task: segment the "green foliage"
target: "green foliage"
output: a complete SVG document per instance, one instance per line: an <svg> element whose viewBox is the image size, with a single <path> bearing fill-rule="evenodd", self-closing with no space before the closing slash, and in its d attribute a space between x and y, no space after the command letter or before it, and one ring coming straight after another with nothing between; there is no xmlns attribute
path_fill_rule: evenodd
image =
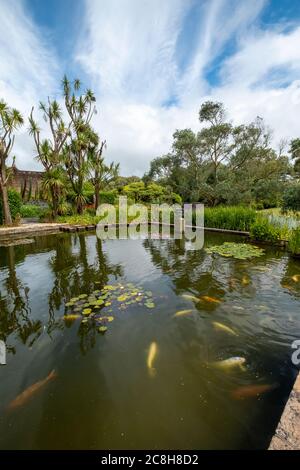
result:
<svg viewBox="0 0 300 470"><path fill-rule="evenodd" d="M133 182L128 185L124 186L123 191L126 196L135 202L140 203L154 203L158 204L167 203L171 204L176 203L181 204L182 200L180 196L172 191L170 187L164 187L158 184L153 182L146 184L142 181Z"/></svg>
<svg viewBox="0 0 300 470"><path fill-rule="evenodd" d="M251 225L250 233L250 237L255 240L261 241L272 242L274 243L279 241L283 238L282 235L282 229L278 226L276 226L270 222L267 218L263 217L257 217L256 221Z"/></svg>
<svg viewBox="0 0 300 470"><path fill-rule="evenodd" d="M291 232L291 235L289 241L289 249L292 254L298 256L300 256L300 227L297 228Z"/></svg>
<svg viewBox="0 0 300 470"><path fill-rule="evenodd" d="M199 119L204 125L197 134L190 129L177 130L173 135L173 145L170 153L154 159L151 163L149 173L144 176L144 181L148 183L154 181L164 186L170 186L171 190L179 194L185 202L202 202L206 205L213 206L224 204L232 205L249 204L261 201L264 207L272 207L279 201L286 180L285 176L292 171L288 158L275 152L270 145L271 132L260 117L248 125L243 125L234 126L226 120L226 114L223 104L207 101L201 107L199 114Z"/></svg>
<svg viewBox="0 0 300 470"><path fill-rule="evenodd" d="M17 191L13 189L9 189L8 192L8 200L12 218L12 220L16 220L17 217L20 213L22 204L22 200L20 195ZM0 197L0 199L0 224L3 224L3 218L2 201Z"/></svg>
<svg viewBox="0 0 300 470"><path fill-rule="evenodd" d="M36 205L28 204L26 205L22 205L21 209L20 210L20 214L22 218L39 218L43 216L46 213L47 209L41 207Z"/></svg>
<svg viewBox="0 0 300 470"><path fill-rule="evenodd" d="M295 160L294 171L295 169L296 173L300 173L300 139L298 138L291 141L290 146L289 152L291 155L293 160Z"/></svg>
<svg viewBox="0 0 300 470"><path fill-rule="evenodd" d="M113 191L103 191L99 193L99 197L100 203L101 204L105 203L114 205L116 203L117 197L117 191L115 190L111 190Z"/></svg>
<svg viewBox="0 0 300 470"><path fill-rule="evenodd" d="M204 219L205 227L223 229L230 230L245 231L249 231L251 226L255 220L256 216L256 212L252 209L247 207L237 206L222 207L220 206L215 208L206 208L204 214Z"/></svg>
<svg viewBox="0 0 300 470"><path fill-rule="evenodd" d="M242 260L261 256L264 254L264 250L253 245L244 243L225 242L221 245L213 246L205 250L209 253L215 253L220 255L224 257L231 257Z"/></svg>
<svg viewBox="0 0 300 470"><path fill-rule="evenodd" d="M300 184L297 184L287 188L282 197L282 210L285 212L290 210L293 211L300 211Z"/></svg>

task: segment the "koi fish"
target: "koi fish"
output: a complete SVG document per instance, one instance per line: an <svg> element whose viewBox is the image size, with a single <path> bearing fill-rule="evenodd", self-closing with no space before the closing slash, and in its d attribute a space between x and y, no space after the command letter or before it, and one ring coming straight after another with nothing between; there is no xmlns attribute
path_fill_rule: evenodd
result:
<svg viewBox="0 0 300 470"><path fill-rule="evenodd" d="M183 310L177 311L174 315L174 317L179 317L187 315L193 312L193 310L191 309L186 309L188 310Z"/></svg>
<svg viewBox="0 0 300 470"><path fill-rule="evenodd" d="M221 323L217 322L213 322L213 326L214 326L216 330L221 330L228 333L229 334L236 336L238 336L238 335L234 330L227 326Z"/></svg>
<svg viewBox="0 0 300 470"><path fill-rule="evenodd" d="M213 363L214 366L225 370L230 369L237 367L238 367L242 370L245 370L244 365L246 361L246 359L242 357L232 357L225 360L218 361Z"/></svg>
<svg viewBox="0 0 300 470"><path fill-rule="evenodd" d="M154 362L158 352L158 347L156 342L152 342L150 345L148 353L147 361L147 365L149 372L151 376L154 376L156 372L156 370L154 367Z"/></svg>
<svg viewBox="0 0 300 470"><path fill-rule="evenodd" d="M212 303L219 304L221 303L221 300L217 299L213 297L207 296L202 296L201 295L200 300L204 300L203 301Z"/></svg>
<svg viewBox="0 0 300 470"><path fill-rule="evenodd" d="M300 274L298 274L293 276L292 275L292 280L297 283L298 282L300 281Z"/></svg>
<svg viewBox="0 0 300 470"><path fill-rule="evenodd" d="M8 411L12 411L23 406L24 405L35 395L51 381L57 378L57 373L53 369L48 376L45 379L41 380L30 386L24 391L20 394L8 405L7 409Z"/></svg>
<svg viewBox="0 0 300 470"><path fill-rule="evenodd" d="M198 303L199 301L200 303L200 299L194 296L195 295L183 294L182 297L183 298L186 300L187 300Z"/></svg>
<svg viewBox="0 0 300 470"><path fill-rule="evenodd" d="M243 386L238 388L232 392L232 396L236 399L241 399L260 396L260 395L269 391L273 390L278 387L278 384L263 384L259 385L255 385Z"/></svg>

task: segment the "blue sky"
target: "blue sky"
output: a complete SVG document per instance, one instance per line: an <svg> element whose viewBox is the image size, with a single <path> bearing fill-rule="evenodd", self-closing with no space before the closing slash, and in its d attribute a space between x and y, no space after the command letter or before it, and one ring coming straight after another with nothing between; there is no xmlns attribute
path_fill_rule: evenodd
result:
<svg viewBox="0 0 300 470"><path fill-rule="evenodd" d="M60 99L60 81L65 72L71 78L79 77L86 86L92 87L96 94L99 112L93 125L108 142L107 159L121 162L121 173L142 175L147 168L151 159L169 150L174 129L190 127L196 131L201 127L196 117L202 102L208 99L223 100L228 111L228 118L235 122L251 122L259 114L274 131L274 146L283 138L289 139L300 135L299 113L300 103L300 2L295 0L48 0L0 0L0 97L19 108L26 118L32 107L48 96ZM15 149L18 167L31 169L37 168L32 142L28 135L26 125L17 137Z"/></svg>

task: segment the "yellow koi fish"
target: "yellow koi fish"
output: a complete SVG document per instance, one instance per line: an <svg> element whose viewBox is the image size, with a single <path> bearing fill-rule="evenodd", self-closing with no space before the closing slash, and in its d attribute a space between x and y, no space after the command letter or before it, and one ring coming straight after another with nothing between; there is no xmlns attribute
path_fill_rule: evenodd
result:
<svg viewBox="0 0 300 470"><path fill-rule="evenodd" d="M158 352L158 347L156 342L152 342L150 345L148 353L147 361L147 365L150 376L154 376L156 372L156 370L154 367L154 362Z"/></svg>
<svg viewBox="0 0 300 470"><path fill-rule="evenodd" d="M177 311L174 315L174 317L179 317L187 315L193 312L193 310L192 309L189 309L185 310Z"/></svg>
<svg viewBox="0 0 300 470"><path fill-rule="evenodd" d="M260 395L269 391L273 390L278 387L278 384L263 384L259 385L255 385L243 386L238 388L232 392L232 396L236 399L241 399L260 396Z"/></svg>
<svg viewBox="0 0 300 470"><path fill-rule="evenodd" d="M186 300L187 300L198 303L199 301L200 303L200 299L194 296L195 295L183 294L182 297L183 298Z"/></svg>
<svg viewBox="0 0 300 470"><path fill-rule="evenodd" d="M217 322L213 322L213 325L216 330L218 330L226 332L229 334L236 336L238 336L238 335L234 330L227 326L221 323Z"/></svg>
<svg viewBox="0 0 300 470"><path fill-rule="evenodd" d="M212 303L219 304L221 303L221 300L217 299L213 297L207 296L202 296L201 295L200 300L204 300L203 301Z"/></svg>
<svg viewBox="0 0 300 470"><path fill-rule="evenodd" d="M29 387L19 395L8 405L7 409L8 411L12 411L23 406L24 405L43 388L51 381L55 379L56 379L57 375L55 371L56 370L52 370L48 376L44 379L40 381L37 382Z"/></svg>
<svg viewBox="0 0 300 470"><path fill-rule="evenodd" d="M292 275L292 280L297 283L298 282L300 281L300 275L298 274L293 276Z"/></svg>
<svg viewBox="0 0 300 470"><path fill-rule="evenodd" d="M225 370L231 369L237 367L238 367L242 370L245 370L244 365L246 361L246 359L242 357L232 357L225 360L218 361L213 363L214 366Z"/></svg>

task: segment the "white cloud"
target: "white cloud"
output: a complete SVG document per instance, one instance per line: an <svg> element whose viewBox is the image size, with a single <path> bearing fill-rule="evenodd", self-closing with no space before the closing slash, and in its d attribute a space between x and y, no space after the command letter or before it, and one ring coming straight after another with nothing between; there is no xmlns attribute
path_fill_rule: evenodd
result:
<svg viewBox="0 0 300 470"><path fill-rule="evenodd" d="M58 67L52 49L25 10L23 0L0 0L1 19L0 24L0 98L4 99L10 105L20 110L26 122L22 129L17 135L13 152L17 157L17 165L21 168L35 169L38 164L33 160L34 152L32 141L27 132L28 123L27 118L32 106L36 105L50 93L54 92L56 85L55 76L58 71Z"/></svg>
<svg viewBox="0 0 300 470"><path fill-rule="evenodd" d="M122 174L143 174L152 158L169 151L175 129L189 127L199 130L198 111L203 100L212 99L223 101L228 109L230 118L237 122L251 121L258 115L263 116L267 124L274 128L275 139L297 136L300 132L298 121L300 102L300 84L298 80L300 69L300 27L286 29L285 24L273 26L266 30L257 22L267 0L207 0L200 3L196 0L85 0L85 15L82 19L78 43L74 45L73 57L67 58L73 69L78 68L78 75L86 74L97 96L99 113L93 122L102 137L108 140L107 158L120 162ZM61 74L58 61L49 42L25 10L23 0L0 0L1 15L0 32L0 96L19 109L27 116L32 104L36 104L47 95L57 95ZM24 128L16 143L15 152L18 157L18 165L23 168L33 168L38 165L33 160L33 145ZM219 63L221 83L212 87L206 77L207 71L223 57L224 62ZM191 40L187 22L188 15L197 11L196 27ZM191 41L191 48L185 47L186 55L183 62L178 60L179 41ZM232 54L224 60L223 54L228 52L228 42Z"/></svg>

